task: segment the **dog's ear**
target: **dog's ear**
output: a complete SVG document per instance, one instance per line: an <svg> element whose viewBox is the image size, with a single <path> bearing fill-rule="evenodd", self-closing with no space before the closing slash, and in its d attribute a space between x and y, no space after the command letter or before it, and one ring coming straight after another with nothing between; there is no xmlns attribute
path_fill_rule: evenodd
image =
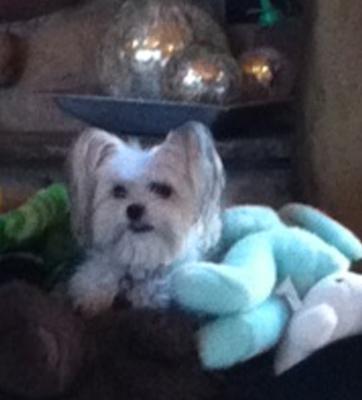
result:
<svg viewBox="0 0 362 400"><path fill-rule="evenodd" d="M199 215L206 220L219 211L221 195L225 185L225 180L223 164L216 150L213 138L208 128L203 124L196 122L188 122L175 130L170 132L166 140L166 145L177 146L184 163L185 168L189 176L191 184L194 190L197 203Z"/></svg>
<svg viewBox="0 0 362 400"><path fill-rule="evenodd" d="M92 241L92 219L94 198L97 181L97 173L102 164L118 150L123 142L115 136L101 130L91 128L86 130L81 134L72 147L67 162L67 168L70 192L72 227L76 238L81 246L86 247L90 246Z"/></svg>

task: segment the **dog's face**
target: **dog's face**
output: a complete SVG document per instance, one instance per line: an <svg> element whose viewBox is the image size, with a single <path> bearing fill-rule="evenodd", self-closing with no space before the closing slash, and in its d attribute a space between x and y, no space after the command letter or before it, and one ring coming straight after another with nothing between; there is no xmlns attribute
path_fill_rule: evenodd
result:
<svg viewBox="0 0 362 400"><path fill-rule="evenodd" d="M74 230L81 245L87 248L97 248L111 253L117 258L117 262L131 266L145 266L152 268L162 265L167 265L194 250L205 251L220 235L219 212L220 197L224 184L222 164L215 150L210 134L204 126L196 123L190 123L169 134L165 142L158 146L145 150L130 146L113 135L97 130L86 131L78 140L71 154L71 190Z"/></svg>

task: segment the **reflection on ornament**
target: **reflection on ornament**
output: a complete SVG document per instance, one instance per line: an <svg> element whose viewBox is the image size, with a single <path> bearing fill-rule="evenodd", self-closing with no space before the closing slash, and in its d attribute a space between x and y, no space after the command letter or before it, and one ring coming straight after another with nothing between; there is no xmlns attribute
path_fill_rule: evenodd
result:
<svg viewBox="0 0 362 400"><path fill-rule="evenodd" d="M186 29L179 25L178 24L166 22L162 24L155 24L154 26L150 26L149 31L144 35L130 39L120 51L119 56L121 58L129 55L137 63L146 63L157 62L164 67L172 55L183 50L186 44L186 39L189 34Z"/></svg>
<svg viewBox="0 0 362 400"><path fill-rule="evenodd" d="M294 82L294 73L292 65L286 57L274 48L262 47L243 53L240 58L240 66L242 77L242 97L246 100L258 100L268 98L282 98L289 95Z"/></svg>
<svg viewBox="0 0 362 400"><path fill-rule="evenodd" d="M247 76L252 76L257 82L266 87L270 86L274 77L272 69L265 59L258 57L247 59L244 65L242 65L242 73Z"/></svg>
<svg viewBox="0 0 362 400"><path fill-rule="evenodd" d="M237 64L230 55L221 53L217 53L212 50L202 47L194 46L187 50L179 57L174 58L167 66L163 83L163 93L166 98L188 102L197 102L223 104L230 103L238 99L240 92L240 76Z"/></svg>
<svg viewBox="0 0 362 400"><path fill-rule="evenodd" d="M214 64L208 64L200 60L196 60L195 62L190 64L188 68L185 72L185 76L182 82L183 85L192 87L193 85L197 85L215 83L220 83L223 79L226 73L220 68Z"/></svg>
<svg viewBox="0 0 362 400"><path fill-rule="evenodd" d="M123 97L136 97L157 98L161 97L161 80L165 67L172 58L182 52L193 43L200 42L211 45L216 48L224 49L228 48L226 37L220 28L205 11L187 2L180 2L176 0L128 0L122 6L118 14L104 38L97 60L100 82L105 91L111 95Z"/></svg>

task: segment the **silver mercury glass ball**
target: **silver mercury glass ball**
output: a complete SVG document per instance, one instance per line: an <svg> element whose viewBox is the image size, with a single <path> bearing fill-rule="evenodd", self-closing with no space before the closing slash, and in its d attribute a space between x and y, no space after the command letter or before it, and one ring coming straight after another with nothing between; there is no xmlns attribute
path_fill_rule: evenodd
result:
<svg viewBox="0 0 362 400"><path fill-rule="evenodd" d="M176 0L128 0L121 7L105 36L100 47L97 63L100 82L106 93L116 97L161 98L161 77L170 59L179 54L193 43L200 43L207 44L221 50L228 50L228 42L221 28L206 11L187 2L180 2Z"/></svg>
<svg viewBox="0 0 362 400"><path fill-rule="evenodd" d="M242 99L247 101L284 99L288 97L292 91L295 79L295 68L291 61L286 56L276 49L271 47L259 47L242 53L239 58L239 65L242 76L243 82L241 89L241 93Z"/></svg>
<svg viewBox="0 0 362 400"><path fill-rule="evenodd" d="M223 105L235 103L239 100L241 79L240 71L236 60L228 54L217 52L211 49L205 47L193 46L180 55L172 59L167 65L163 81L163 94L165 98L178 101L187 102L193 102Z"/></svg>

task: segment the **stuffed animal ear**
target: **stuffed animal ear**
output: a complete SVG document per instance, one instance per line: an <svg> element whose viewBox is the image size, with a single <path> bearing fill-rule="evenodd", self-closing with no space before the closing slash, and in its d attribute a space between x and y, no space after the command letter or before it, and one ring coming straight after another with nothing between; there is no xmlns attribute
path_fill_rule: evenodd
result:
<svg viewBox="0 0 362 400"><path fill-rule="evenodd" d="M296 343L308 353L313 352L325 346L329 343L338 324L338 317L334 309L326 303L323 303L303 311L295 318L290 334L293 338L297 338Z"/></svg>
<svg viewBox="0 0 362 400"><path fill-rule="evenodd" d="M308 357L314 352L326 346L331 341L338 324L338 317L334 309L328 303L322 303L307 309L298 311L293 316L284 338L280 344L276 354L274 369L277 375L281 374Z"/></svg>
<svg viewBox="0 0 362 400"><path fill-rule="evenodd" d="M78 138L72 148L67 161L71 203L72 225L75 236L81 246L86 247L91 246L92 234L92 222L91 220L94 194L97 180L97 173L99 169L107 159L113 155L122 144L122 142L119 138L104 131L96 129L87 129Z"/></svg>
<svg viewBox="0 0 362 400"><path fill-rule="evenodd" d="M195 193L200 215L206 218L215 212L215 207L219 207L221 195L225 185L224 169L220 158L218 154L210 130L204 125L197 122L190 122L183 125L170 133L166 140L166 144L178 146L182 154L186 170L188 174Z"/></svg>

